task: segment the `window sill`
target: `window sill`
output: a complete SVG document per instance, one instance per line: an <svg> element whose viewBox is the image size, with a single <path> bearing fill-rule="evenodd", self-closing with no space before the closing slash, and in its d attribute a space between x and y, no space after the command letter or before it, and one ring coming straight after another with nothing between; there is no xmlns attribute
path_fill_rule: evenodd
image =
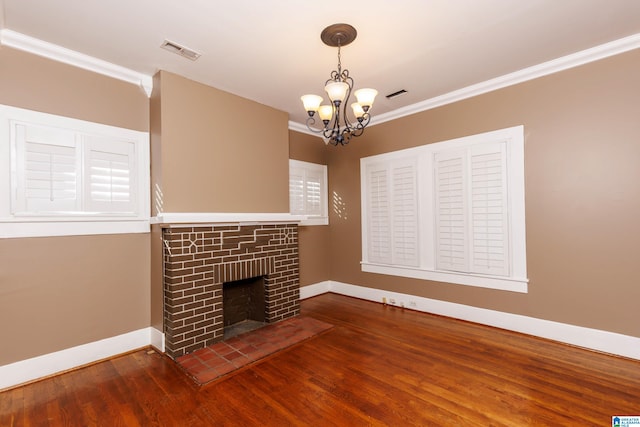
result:
<svg viewBox="0 0 640 427"><path fill-rule="evenodd" d="M522 293L528 293L528 278L511 278L491 276L474 275L470 274L438 271L428 270L417 268L394 266L361 262L362 271L371 273L382 274L434 281L500 290Z"/></svg>
<svg viewBox="0 0 640 427"><path fill-rule="evenodd" d="M14 221L8 221L0 222L0 238L17 238L40 237L67 236L82 235L117 234L146 233L150 231L149 219L123 220L118 220L102 221L98 220L88 221L26 221L22 222Z"/></svg>

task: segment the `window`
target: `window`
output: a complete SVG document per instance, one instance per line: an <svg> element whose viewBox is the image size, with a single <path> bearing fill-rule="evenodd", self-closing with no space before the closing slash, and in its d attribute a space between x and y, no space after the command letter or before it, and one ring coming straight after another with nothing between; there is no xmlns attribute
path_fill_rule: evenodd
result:
<svg viewBox="0 0 640 427"><path fill-rule="evenodd" d="M308 219L301 222L301 225L328 225L328 219L327 174L327 166L323 165L295 160L289 160L289 177L290 213L296 215L306 215Z"/></svg>
<svg viewBox="0 0 640 427"><path fill-rule="evenodd" d="M362 271L522 292L527 292L524 208L524 147L523 126L510 128L365 158L361 159L362 217L363 252Z"/></svg>
<svg viewBox="0 0 640 427"><path fill-rule="evenodd" d="M16 237L141 232L149 231L149 154L147 133L93 123L6 106L0 106L0 173L3 178L0 182L0 237Z"/></svg>

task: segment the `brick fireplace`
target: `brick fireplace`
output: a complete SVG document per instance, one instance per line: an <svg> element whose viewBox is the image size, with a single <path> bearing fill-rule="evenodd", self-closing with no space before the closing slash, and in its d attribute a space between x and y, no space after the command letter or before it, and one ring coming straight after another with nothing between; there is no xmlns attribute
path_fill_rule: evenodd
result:
<svg viewBox="0 0 640 427"><path fill-rule="evenodd" d="M164 245L163 254L164 318L165 353L174 359L224 339L223 284L257 277L264 285L264 322L272 323L299 315L299 284L298 223L278 223L273 224L232 225L200 224L196 226L164 225L162 233Z"/></svg>

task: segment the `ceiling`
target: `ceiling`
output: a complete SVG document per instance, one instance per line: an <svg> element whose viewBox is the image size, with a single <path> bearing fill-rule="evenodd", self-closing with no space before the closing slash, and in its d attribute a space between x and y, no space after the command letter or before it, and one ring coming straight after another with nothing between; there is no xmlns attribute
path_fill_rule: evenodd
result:
<svg viewBox="0 0 640 427"><path fill-rule="evenodd" d="M337 64L337 49L322 44L319 33L328 25L345 21L358 30L357 40L342 49L342 65L349 70L357 88L372 87L380 92L372 111L373 115L391 112L447 93L602 44L640 33L640 0L400 0L336 1L312 2L297 0L108 0L0 0L0 27L42 40L149 75L163 69L287 112L292 122L303 123L306 117L299 96L308 93L323 94L324 82ZM197 61L191 61L160 48L165 38L203 54ZM408 92L390 100L384 96L401 89Z"/></svg>

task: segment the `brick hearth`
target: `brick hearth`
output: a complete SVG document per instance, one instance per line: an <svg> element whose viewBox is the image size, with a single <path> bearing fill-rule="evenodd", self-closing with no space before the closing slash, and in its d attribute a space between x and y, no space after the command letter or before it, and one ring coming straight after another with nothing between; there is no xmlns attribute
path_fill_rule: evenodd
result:
<svg viewBox="0 0 640 427"><path fill-rule="evenodd" d="M192 227L169 227L163 229L164 253L164 326L166 354L174 359L222 340L224 336L222 297L223 283L255 277L264 277L266 314L266 323L272 323L299 315L299 276L298 233L297 224L266 224L262 225L211 225Z"/></svg>

